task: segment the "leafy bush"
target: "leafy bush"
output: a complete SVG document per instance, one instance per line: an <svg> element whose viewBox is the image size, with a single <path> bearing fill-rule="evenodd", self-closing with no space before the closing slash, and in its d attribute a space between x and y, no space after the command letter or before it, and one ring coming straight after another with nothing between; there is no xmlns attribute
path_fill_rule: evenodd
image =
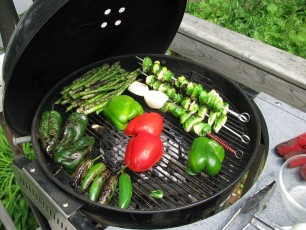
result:
<svg viewBox="0 0 306 230"><path fill-rule="evenodd" d="M306 58L306 7L305 0L251 0L247 1L243 0L189 0L186 8L186 12L193 15L237 32L253 38L301 57Z"/></svg>

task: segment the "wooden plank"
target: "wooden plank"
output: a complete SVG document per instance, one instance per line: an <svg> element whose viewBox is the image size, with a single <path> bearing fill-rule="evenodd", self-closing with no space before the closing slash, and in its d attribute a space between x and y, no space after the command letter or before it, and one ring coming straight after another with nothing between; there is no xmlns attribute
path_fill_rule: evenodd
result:
<svg viewBox="0 0 306 230"><path fill-rule="evenodd" d="M208 27L203 27L202 23L196 24L194 17L185 14L184 19L180 28L170 47L174 51L196 62L204 65L209 68L234 80L259 92L264 92L287 103L292 106L306 112L306 60L284 52L277 49L277 53L271 54L275 48L261 43L257 46L256 50L262 49L268 52L265 54L267 62L265 62L258 56L265 55L263 51L254 52L251 56L250 52L254 49L252 45L246 46L242 44L240 47L233 49L234 44L238 46L237 42L240 38L240 43L245 43L245 40L253 40L248 43L259 43L254 40L233 32L236 36L236 39L231 38L224 41L222 45L216 41L221 37L225 40L224 36L220 35L223 28L218 26L215 30L215 39L212 38L212 32L209 30L210 35L204 38L205 31ZM287 57L287 63L291 63L286 68L278 67L284 64ZM269 66L272 61L271 56L274 56L275 61ZM193 26L192 32L190 24L192 20ZM237 41L231 44L232 39ZM232 31L226 31L226 33L232 33ZM292 64L293 60L297 61ZM249 46L253 49L248 49ZM280 57L276 58L277 54Z"/></svg>

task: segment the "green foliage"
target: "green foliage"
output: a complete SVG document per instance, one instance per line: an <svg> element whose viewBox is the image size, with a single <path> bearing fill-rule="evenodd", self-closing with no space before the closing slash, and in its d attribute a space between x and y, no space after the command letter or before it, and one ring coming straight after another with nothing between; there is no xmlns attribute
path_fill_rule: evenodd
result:
<svg viewBox="0 0 306 230"><path fill-rule="evenodd" d="M18 229L23 230L30 229L28 230L36 229L38 226L37 222L31 211L26 199L23 194L19 186L15 181L14 176L12 169L13 154L7 141L2 129L0 127L0 182L1 180L0 189L0 198L8 213L12 219L17 228ZM25 154L29 159L34 159L35 157L31 144L27 143L22 147L26 151ZM0 229L3 227L0 221Z"/></svg>
<svg viewBox="0 0 306 230"><path fill-rule="evenodd" d="M247 1L243 0L189 0L186 8L186 12L193 15L237 32L253 38L301 57L306 58L306 7L305 0L251 0Z"/></svg>

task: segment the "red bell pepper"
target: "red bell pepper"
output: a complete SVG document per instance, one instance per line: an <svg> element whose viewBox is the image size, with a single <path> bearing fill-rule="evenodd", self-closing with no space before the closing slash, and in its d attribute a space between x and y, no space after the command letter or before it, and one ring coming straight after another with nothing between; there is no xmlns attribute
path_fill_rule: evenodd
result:
<svg viewBox="0 0 306 230"><path fill-rule="evenodd" d="M140 133L135 137L131 138L131 139L127 145L124 163L131 170L135 172L142 172L146 171L156 164L161 158L163 154L163 144L159 137L156 136L149 133Z"/></svg>
<svg viewBox="0 0 306 230"><path fill-rule="evenodd" d="M155 136L160 136L163 128L163 119L161 115L155 112L151 112L149 113L145 113L136 117L129 122L125 130L125 134L129 136L133 136L137 135L141 133L149 133Z"/></svg>
<svg viewBox="0 0 306 230"><path fill-rule="evenodd" d="M306 149L306 133L304 133L294 138L279 144L275 147L275 149L276 153L280 156L283 156L289 152L294 151L299 151L305 149Z"/></svg>

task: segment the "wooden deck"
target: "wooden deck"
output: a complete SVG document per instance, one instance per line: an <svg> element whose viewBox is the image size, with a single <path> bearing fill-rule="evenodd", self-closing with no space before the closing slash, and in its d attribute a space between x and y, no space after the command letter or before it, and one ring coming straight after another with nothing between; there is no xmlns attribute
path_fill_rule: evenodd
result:
<svg viewBox="0 0 306 230"><path fill-rule="evenodd" d="M263 92L272 96L296 108L306 112L306 59L301 58L278 49L271 46L237 33L193 16L186 13L179 29L170 47L171 50L183 56L203 65L236 81L258 92Z"/></svg>

